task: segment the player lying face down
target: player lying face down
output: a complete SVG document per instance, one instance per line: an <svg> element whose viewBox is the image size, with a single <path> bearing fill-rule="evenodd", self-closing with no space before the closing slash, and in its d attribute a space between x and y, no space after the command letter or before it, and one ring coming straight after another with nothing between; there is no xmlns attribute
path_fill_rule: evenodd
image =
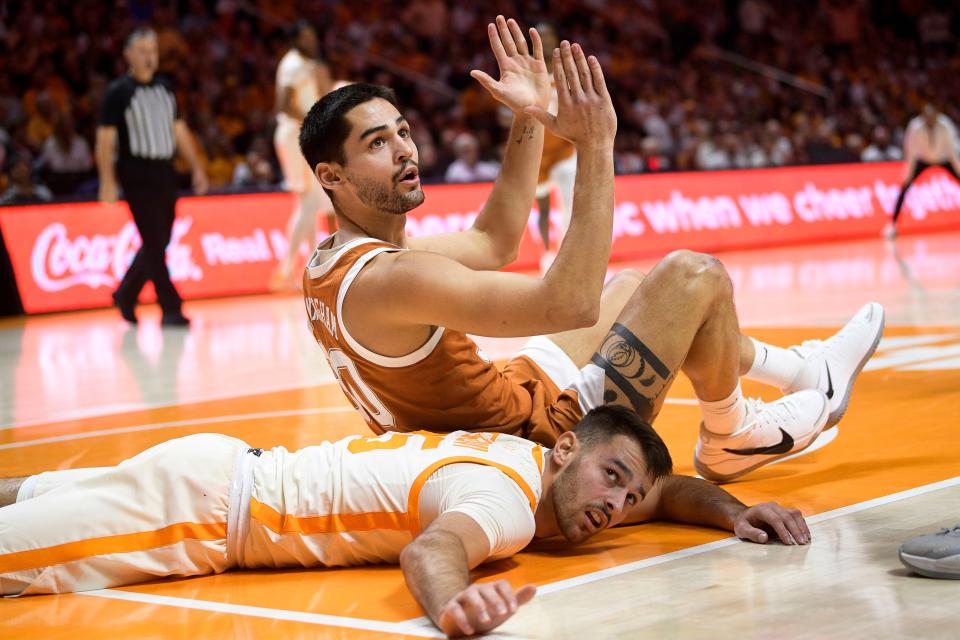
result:
<svg viewBox="0 0 960 640"><path fill-rule="evenodd" d="M0 591L4 595L68 592L113 587L168 576L204 575L234 569L341 566L399 562L410 590L438 626L449 635L470 634L495 628L535 593L531 584L515 590L504 581L471 584L469 570L486 561L510 557L535 539L560 535L575 544L623 521L628 510L645 505L651 516L684 521L683 499L675 496L670 456L662 440L638 415L623 407L607 406L591 411L574 430L563 435L552 450L514 436L485 433L388 433L375 438L351 437L290 452L282 447L266 450L252 448L240 440L216 434L199 434L159 444L114 467L49 472L0 482L0 566ZM782 540L806 540L809 534L800 522L766 521L783 529ZM728 501L724 507L748 524L746 506ZM703 481L703 490L729 495ZM697 492L682 486L679 495Z"/></svg>

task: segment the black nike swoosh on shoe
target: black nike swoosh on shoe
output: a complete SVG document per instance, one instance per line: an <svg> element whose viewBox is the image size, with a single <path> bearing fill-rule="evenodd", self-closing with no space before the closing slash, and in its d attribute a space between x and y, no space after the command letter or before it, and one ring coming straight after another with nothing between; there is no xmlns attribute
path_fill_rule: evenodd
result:
<svg viewBox="0 0 960 640"><path fill-rule="evenodd" d="M742 449L734 449L724 448L723 451L734 454L747 456L752 455L765 455L784 454L790 452L794 445L794 439L787 432L780 428L782 435L782 441L772 446Z"/></svg>
<svg viewBox="0 0 960 640"><path fill-rule="evenodd" d="M832 379L829 367L827 363L824 363L827 374L828 380L828 388L825 394L828 399L832 400L834 393L834 389L832 383Z"/></svg>

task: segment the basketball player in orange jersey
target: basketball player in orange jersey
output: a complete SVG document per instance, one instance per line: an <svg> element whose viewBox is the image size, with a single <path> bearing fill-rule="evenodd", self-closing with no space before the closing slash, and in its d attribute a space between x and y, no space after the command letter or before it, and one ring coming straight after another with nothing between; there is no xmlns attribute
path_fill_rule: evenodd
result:
<svg viewBox="0 0 960 640"><path fill-rule="evenodd" d="M669 474L673 463L662 439L631 410L612 405L593 410L572 430L561 435L552 450L510 435L482 433L389 433L373 439L357 436L289 452L282 447L264 451L222 434L197 434L159 444L114 467L60 471L0 482L0 505L10 505L0 508L0 590L3 596L80 591L121 586L165 576L196 576L236 569L343 566L399 562L411 592L434 621L447 635L472 635L497 627L535 594L532 584L515 589L504 580L471 584L469 570L486 561L510 557L534 539L559 535L576 544L623 520L629 509L643 518L690 522L685 506L655 492L657 480ZM763 543L768 537L757 525L771 526L784 543L809 541L809 529L800 514L771 503L747 509L731 498L713 503L713 516L729 519L738 536ZM693 522L712 524L701 512Z"/></svg>
<svg viewBox="0 0 960 640"><path fill-rule="evenodd" d="M405 213L424 202L410 130L389 88L358 84L332 92L312 107L301 130L300 146L322 187L330 194L341 228L315 251L304 274L305 303L314 334L344 390L375 432L465 429L518 434L550 446L591 408L611 402L634 408L645 420L653 421L676 374L682 370L692 383L703 417L694 460L699 473L709 480L725 482L809 446L825 427L834 425L845 412L854 379L880 340L885 315L880 304L868 303L835 337L783 349L740 335L729 276L716 258L686 251L671 252L645 278L628 270L603 287L612 237L615 115L598 61L564 40L553 53L552 66L558 93L558 115L546 112L550 87L538 33L531 29L532 54L517 23L499 18L487 30L501 73L498 81L477 70L472 75L515 114L501 173L473 227L466 232L407 239ZM554 263L542 278L496 271L514 259L534 194L544 126L576 147L577 169L571 224ZM552 334L535 338L500 371L479 350L467 333L498 337ZM742 375L780 387L787 394L772 403L744 399L738 378Z"/></svg>

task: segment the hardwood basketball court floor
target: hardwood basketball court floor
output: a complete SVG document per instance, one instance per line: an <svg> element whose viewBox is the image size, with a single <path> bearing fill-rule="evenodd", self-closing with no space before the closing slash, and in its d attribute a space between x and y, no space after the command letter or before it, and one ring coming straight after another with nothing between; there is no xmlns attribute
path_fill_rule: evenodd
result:
<svg viewBox="0 0 960 640"><path fill-rule="evenodd" d="M501 637L565 638L586 637L955 637L959 582L930 580L909 574L897 561L896 548L906 538L960 522L960 232L900 238L896 243L872 240L720 255L734 280L742 326L748 334L781 346L830 335L867 300L877 300L887 307L887 327L880 347L861 375L845 418L800 456L761 469L725 487L747 503L774 499L802 510L811 524L813 542L805 547L749 544L721 531L657 523L610 530L578 549L545 540L511 559L484 566L477 575L539 584L539 595L496 633ZM163 440L210 430L241 438L254 446L295 448L368 430L343 396L307 329L301 301L295 296L257 296L187 303L194 325L190 330L160 330L156 308L144 307L139 328L127 328L113 309L0 320L0 474L7 476L71 467L111 465ZM77 594L6 599L0 603L0 634L5 638L283 638L440 637L407 591L396 566L345 569L237 572ZM656 425L673 453L678 472L690 474L699 413L688 382L679 378ZM480 340L494 358L507 358L524 340ZM745 393L775 399L776 390L745 381Z"/></svg>

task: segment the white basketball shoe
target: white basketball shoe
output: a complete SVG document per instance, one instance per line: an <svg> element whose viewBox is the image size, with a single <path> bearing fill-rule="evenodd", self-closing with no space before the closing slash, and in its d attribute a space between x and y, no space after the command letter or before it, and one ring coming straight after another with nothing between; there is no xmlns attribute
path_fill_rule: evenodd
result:
<svg viewBox="0 0 960 640"><path fill-rule="evenodd" d="M823 392L829 401L830 413L826 428L830 428L839 422L847 408L855 379L876 349L884 329L884 309L878 302L870 302L863 306L843 328L827 340L810 340L789 348L807 361L806 366L816 368L819 373L815 376L800 375L798 379L813 378L818 380L814 388ZM802 387L783 388L784 393L799 391Z"/></svg>
<svg viewBox="0 0 960 640"><path fill-rule="evenodd" d="M743 426L731 435L720 435L708 431L702 422L694 458L694 466L702 478L716 483L729 482L759 467L804 449L812 443L825 427L829 414L829 403L824 393L818 390L808 389L787 395L773 402L767 403L757 399L746 399L747 411Z"/></svg>

